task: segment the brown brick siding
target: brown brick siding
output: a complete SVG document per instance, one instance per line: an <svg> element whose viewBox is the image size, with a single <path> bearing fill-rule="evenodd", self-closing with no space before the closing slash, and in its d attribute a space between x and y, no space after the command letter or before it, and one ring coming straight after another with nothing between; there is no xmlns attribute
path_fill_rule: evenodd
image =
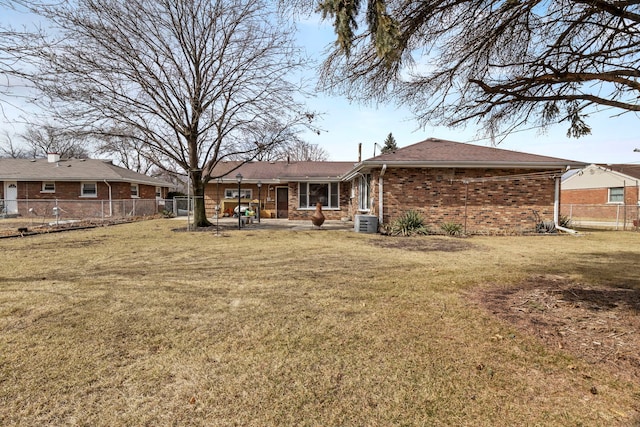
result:
<svg viewBox="0 0 640 427"><path fill-rule="evenodd" d="M608 188L593 188L591 189L582 189L562 190L562 199L565 204L608 204L609 193ZM637 204L638 200L638 188L635 186L627 186L625 189L625 204Z"/></svg>
<svg viewBox="0 0 640 427"><path fill-rule="evenodd" d="M467 232L477 232L508 231L521 232L533 230L536 224L534 211L537 211L542 220L553 220L555 181L550 178L524 178L501 181L490 180L465 184L462 180L478 178L516 175L540 171L480 169L424 169L394 168L387 170L383 178L384 196L384 223L390 223L410 209L420 212L426 217L428 223L436 227L443 223L451 223L466 224Z"/></svg>
<svg viewBox="0 0 640 427"><path fill-rule="evenodd" d="M111 206L109 206L109 186L103 182L97 182L97 197L81 197L81 182L55 182L55 192L42 192L42 181L17 181L18 214L25 217L34 215L47 217L53 215L53 208L57 206L61 209L61 216L68 218L99 218L111 214L115 217L134 215L153 215L159 210L155 196L155 186L139 184L139 197L132 199L130 184L122 182L110 183L111 189ZM0 192L4 190L4 183L0 181Z"/></svg>

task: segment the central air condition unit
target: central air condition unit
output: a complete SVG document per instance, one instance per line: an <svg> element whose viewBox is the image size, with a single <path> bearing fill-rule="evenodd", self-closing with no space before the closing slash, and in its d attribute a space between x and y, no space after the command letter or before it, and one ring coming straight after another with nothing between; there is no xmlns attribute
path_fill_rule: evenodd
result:
<svg viewBox="0 0 640 427"><path fill-rule="evenodd" d="M366 233L377 233L378 229L378 218L374 215L355 215L354 228L355 232Z"/></svg>

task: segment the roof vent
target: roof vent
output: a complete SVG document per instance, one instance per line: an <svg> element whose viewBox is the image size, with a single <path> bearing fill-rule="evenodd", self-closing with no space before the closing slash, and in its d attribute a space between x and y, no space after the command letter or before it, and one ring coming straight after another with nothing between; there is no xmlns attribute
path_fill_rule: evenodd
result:
<svg viewBox="0 0 640 427"><path fill-rule="evenodd" d="M58 153L48 153L48 162L51 163L55 163L59 161L60 159L60 154Z"/></svg>

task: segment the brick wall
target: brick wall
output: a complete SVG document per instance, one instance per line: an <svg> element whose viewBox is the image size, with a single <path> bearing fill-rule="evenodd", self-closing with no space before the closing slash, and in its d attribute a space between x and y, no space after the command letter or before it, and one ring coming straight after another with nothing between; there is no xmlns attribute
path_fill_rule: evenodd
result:
<svg viewBox="0 0 640 427"><path fill-rule="evenodd" d="M609 203L609 193L608 188L597 188L583 189L561 190L562 200L561 214L566 216L575 221L587 220L606 221L617 221L630 222L640 218L640 209L638 203L638 187L634 186L626 186L624 196L624 203Z"/></svg>
<svg viewBox="0 0 640 427"><path fill-rule="evenodd" d="M552 221L555 189L555 180L550 178L524 178L506 180L463 183L463 179L472 179L526 174L540 171L481 169L438 169L388 168L383 178L384 196L384 223L388 224L410 209L422 213L433 229L444 223L456 223L466 225L467 233L482 232L527 232L535 229L536 219L534 211L538 212L542 220Z"/></svg>
<svg viewBox="0 0 640 427"><path fill-rule="evenodd" d="M111 183L111 196L109 192L109 186L103 182L96 182L97 192L97 197L81 197L81 182L55 182L55 192L42 192L42 181L30 181L28 182L18 182L17 197L18 215L25 217L31 217L36 216L49 217L53 215L53 208L58 207L62 216L71 219L100 218L111 216L116 217L122 217L134 215L152 215L161 210L158 206L155 195L156 186L144 185L138 185L139 197L131 199L131 185L125 182ZM0 189L4 184L0 182Z"/></svg>

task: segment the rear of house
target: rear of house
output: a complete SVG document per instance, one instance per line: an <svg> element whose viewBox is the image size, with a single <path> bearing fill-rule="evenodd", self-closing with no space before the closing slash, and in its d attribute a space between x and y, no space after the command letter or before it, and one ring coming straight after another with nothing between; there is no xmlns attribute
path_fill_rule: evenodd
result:
<svg viewBox="0 0 640 427"><path fill-rule="evenodd" d="M568 168L583 167L584 163L569 160L431 138L415 144L359 162L228 162L218 165L212 173L212 179L205 192L208 215L214 215L219 205L221 214L232 214L240 196L240 203L260 206L264 217L304 220L312 216L316 202L321 202L325 218L354 220L358 214L376 218L380 224L390 224L409 210L420 212L434 229L446 223L460 224L467 233L520 233L534 230L539 222L558 222L560 195L560 178Z"/></svg>
<svg viewBox="0 0 640 427"><path fill-rule="evenodd" d="M358 212L376 215L382 224L390 224L408 210L413 210L422 214L433 229L451 223L461 225L466 233L519 233L532 231L540 221L557 222L560 198L559 187L561 175L567 168L580 167L583 163L562 159L431 138L427 140L363 161L347 175L354 180L354 207Z"/></svg>
<svg viewBox="0 0 640 427"><path fill-rule="evenodd" d="M0 191L1 213L5 216L87 218L119 217L137 215L152 215L162 209L162 204L172 184L113 165L110 161L91 159L62 159L54 154L45 159L0 159Z"/></svg>

